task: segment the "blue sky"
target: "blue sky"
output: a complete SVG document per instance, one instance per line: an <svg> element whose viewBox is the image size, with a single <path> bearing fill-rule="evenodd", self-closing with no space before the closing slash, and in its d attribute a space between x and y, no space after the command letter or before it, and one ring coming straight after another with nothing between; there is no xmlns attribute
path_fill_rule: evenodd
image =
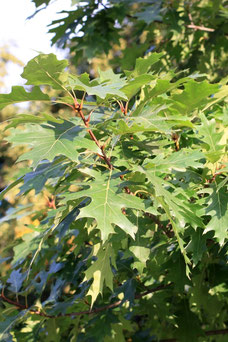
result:
<svg viewBox="0 0 228 342"><path fill-rule="evenodd" d="M31 0L8 0L3 2L0 7L0 46L7 45L11 53L12 53L21 60L26 63L40 52L47 53L55 53L59 59L64 58L66 52L59 50L51 46L50 42L52 35L47 33L47 25L53 20L63 16L55 14L63 10L67 10L71 9L71 0L59 0L55 1L46 9L37 14L34 18L27 20L25 19L35 12L35 6ZM23 69L10 63L8 67L9 76L4 80L7 85L5 90L10 91L11 85L21 85L26 82L20 77Z"/></svg>

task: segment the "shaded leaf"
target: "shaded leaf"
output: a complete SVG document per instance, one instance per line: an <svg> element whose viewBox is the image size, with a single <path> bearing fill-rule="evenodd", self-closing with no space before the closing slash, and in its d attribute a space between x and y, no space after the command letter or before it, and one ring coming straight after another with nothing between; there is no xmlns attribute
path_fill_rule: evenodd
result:
<svg viewBox="0 0 228 342"><path fill-rule="evenodd" d="M19 292L23 282L26 277L26 273L21 273L21 270L19 269L17 270L13 270L10 275L11 276L7 279L7 283L10 283L9 290L15 293L17 293Z"/></svg>
<svg viewBox="0 0 228 342"><path fill-rule="evenodd" d="M200 229L198 228L195 232L194 229L191 233L191 239L189 243L186 247L186 251L192 253L193 266L195 267L202 259L202 257L205 251L207 250L206 243L207 238L203 233L202 229Z"/></svg>
<svg viewBox="0 0 228 342"><path fill-rule="evenodd" d="M144 268L146 267L146 263L149 257L150 253L150 249L146 247L142 246L134 245L132 246L130 246L129 249L135 256L136 257L136 261L134 262L133 267L137 268L140 273L142 273Z"/></svg>
<svg viewBox="0 0 228 342"><path fill-rule="evenodd" d="M177 334L178 337L180 341L185 342L191 342L195 340L196 341L198 337L198 336L202 335L202 332L199 319L197 315L193 312L190 310L188 301L187 300L183 300L177 312L176 313L177 318L176 320L178 325Z"/></svg>
<svg viewBox="0 0 228 342"><path fill-rule="evenodd" d="M37 167L34 171L30 172L27 173L24 177L24 184L20 187L20 191L19 195L20 195L30 190L35 189L35 193L38 194L43 188L48 179L53 179L57 177L61 177L63 174L67 165L60 165L58 160L52 163L43 163Z"/></svg>
<svg viewBox="0 0 228 342"><path fill-rule="evenodd" d="M124 295L124 296L121 302L121 305L127 301L129 301L129 302L131 306L134 304L136 288L137 284L135 279L128 279L120 286L116 289L115 294L119 294L123 293Z"/></svg>

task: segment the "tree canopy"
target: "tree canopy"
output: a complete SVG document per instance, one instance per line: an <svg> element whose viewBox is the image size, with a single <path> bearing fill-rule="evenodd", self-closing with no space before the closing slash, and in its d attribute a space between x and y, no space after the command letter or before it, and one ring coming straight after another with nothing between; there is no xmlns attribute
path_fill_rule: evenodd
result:
<svg viewBox="0 0 228 342"><path fill-rule="evenodd" d="M71 49L69 60L58 60L54 54L40 54L28 62L21 76L26 80L26 87L14 86L10 94L0 94L0 109L21 102L32 103L26 113L15 115L5 125L5 140L13 147L23 147L17 160L20 170L13 175L11 183L0 193L0 199L7 199L12 191L16 191L18 203L0 218L0 223L9 222L9 230L29 216L29 223L23 223L27 233L10 242L1 252L2 274L1 278L0 341L53 341L87 342L136 341L226 342L228 332L228 315L227 230L228 226L227 195L227 101L228 87L225 75L227 1L95 1L74 1L72 11L63 11L63 19L51 23L51 32L55 33L52 42ZM51 1L33 0L38 12ZM22 203L25 198L34 198L31 202Z"/></svg>

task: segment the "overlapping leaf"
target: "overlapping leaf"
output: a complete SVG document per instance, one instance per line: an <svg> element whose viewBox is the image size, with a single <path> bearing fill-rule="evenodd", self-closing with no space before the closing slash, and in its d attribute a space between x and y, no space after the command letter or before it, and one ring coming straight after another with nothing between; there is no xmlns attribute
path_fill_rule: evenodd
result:
<svg viewBox="0 0 228 342"><path fill-rule="evenodd" d="M104 82L100 84L95 81L90 82L88 74L84 74L79 77L77 77L73 75L69 75L68 82L69 87L72 89L85 91L88 95L94 95L102 99L104 99L108 97L111 97L116 96L126 100L128 99L123 91L119 90L123 85L123 83L121 79L116 83L111 83L109 80Z"/></svg>
<svg viewBox="0 0 228 342"><path fill-rule="evenodd" d="M195 227L205 227L200 217L194 212L193 205L190 205L186 200L186 198L180 199L177 195L175 196L173 192L169 192L166 188L168 187L172 188L172 185L161 178L156 176L153 170L143 170L141 167L138 169L145 173L148 179L151 183L155 190L156 196L162 196L164 199L164 201L172 212L173 215L177 218L179 227L181 227L184 223L188 223Z"/></svg>
<svg viewBox="0 0 228 342"><path fill-rule="evenodd" d="M24 177L24 184L20 187L20 191L19 195L24 193L30 190L35 189L35 193L38 194L43 188L47 180L61 177L63 174L66 167L66 165L59 165L59 160L56 161L52 163L44 163L38 166L34 171L27 173Z"/></svg>
<svg viewBox="0 0 228 342"><path fill-rule="evenodd" d="M228 209L227 211L228 205L228 194L226 186L220 188L216 181L208 191L210 194L206 201L207 205L205 212L206 215L210 215L211 219L207 225L205 232L209 231L213 231L215 237L220 244L223 245L225 240L228 239Z"/></svg>
<svg viewBox="0 0 228 342"><path fill-rule="evenodd" d="M177 109L179 112L185 114L185 113L189 113L196 108L198 108L203 107L203 106L208 100L207 98L211 95L212 95L219 91L219 86L216 84L210 84L206 81L201 82L197 82L193 80L192 80L185 84L185 88L183 92L180 94L173 95L172 98L175 101L173 105L173 108Z"/></svg>
<svg viewBox="0 0 228 342"><path fill-rule="evenodd" d="M120 120L117 123L118 126L113 128L114 133L119 135L135 133L140 132L152 132L171 133L172 127L194 127L190 120L185 117L162 117L156 116L151 113L147 113L147 115L139 116L133 118L135 119L129 119L128 121Z"/></svg>
<svg viewBox="0 0 228 342"><path fill-rule="evenodd" d="M167 172L173 169L181 171L185 171L187 167L191 167L196 168L200 167L201 169L203 166L202 158L203 159L205 158L203 153L199 150L181 149L181 150L166 157L165 157L164 153L162 153L157 156L152 160L148 160L146 165L144 163L145 168L155 171L163 172Z"/></svg>
<svg viewBox="0 0 228 342"><path fill-rule="evenodd" d="M115 232L114 227L116 225L118 226L134 238L134 236L137 230L137 226L130 222L126 215L123 214L122 209L125 208L132 208L140 210L146 210L144 202L139 198L122 192L117 172L98 172L90 169L86 169L82 172L93 178L92 181L85 183L89 188L73 193L64 194L64 202L75 200L81 198L87 197L91 198L91 202L83 208L80 211L78 218L83 217L91 217L95 219L97 223L97 227L101 232L101 237L103 241L106 241L109 235Z"/></svg>
<svg viewBox="0 0 228 342"><path fill-rule="evenodd" d="M164 181L159 177L155 176L154 171L145 171L140 167L141 172L145 173L148 179L155 191L155 194L153 194L157 200L163 208L170 222L171 223L181 251L185 260L186 266L186 273L189 277L190 272L188 264L190 264L190 260L187 255L186 251L184 247L184 241L182 236L184 231L183 229L186 223L188 223L195 228L199 227L203 227L204 225L200 217L194 212L192 207L184 200L179 198L169 191L164 187L171 186L168 182Z"/></svg>
<svg viewBox="0 0 228 342"><path fill-rule="evenodd" d="M18 161L33 159L33 166L36 167L41 160L47 160L52 161L57 155L63 155L74 161L78 161L78 150L87 148L95 153L99 153L99 150L93 141L85 138L84 139L85 131L81 126L75 126L71 121L64 121L62 124L56 123L26 126L25 130L14 129L11 131L11 135L7 140L15 145L27 145L33 149L19 157Z"/></svg>
<svg viewBox="0 0 228 342"><path fill-rule="evenodd" d="M91 306L92 306L96 299L99 293L102 294L103 290L104 283L113 291L113 273L111 268L111 264L116 267L115 260L115 254L111 244L108 243L103 246L102 245L98 246L94 246L95 251L95 255L97 259L85 272L85 279L89 281L93 277L93 281L88 293L92 297L92 301Z"/></svg>
<svg viewBox="0 0 228 342"><path fill-rule="evenodd" d="M224 133L225 132L217 132L216 129L216 123L214 119L208 121L204 114L200 115L202 123L199 127L198 125L197 129L199 134L200 139L203 141L203 145L206 151L205 154L208 160L213 163L217 162L220 158L223 153L223 145L219 144L221 140Z"/></svg>

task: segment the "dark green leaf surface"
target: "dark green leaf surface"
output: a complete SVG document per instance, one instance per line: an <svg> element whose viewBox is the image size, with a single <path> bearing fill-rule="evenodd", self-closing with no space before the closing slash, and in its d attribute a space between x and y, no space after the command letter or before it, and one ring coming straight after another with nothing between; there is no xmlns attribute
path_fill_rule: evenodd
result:
<svg viewBox="0 0 228 342"><path fill-rule="evenodd" d="M190 16L182 2L170 3L168 8L163 1L153 2L111 0L105 4L97 1L77 2L77 10L61 12L66 18L56 20L53 41L57 41L66 32L61 43L65 44L72 29L82 31L73 43L79 55L72 55L74 62L84 56L93 56L94 51L108 51L111 45L116 50L122 25L126 25L121 45L130 34L134 47L122 51L122 63L112 69L100 70L98 64L103 69L103 60L84 60L83 66L76 65L78 75L65 73L66 61L58 61L54 55L40 55L28 62L23 74L29 84L36 85L29 94L21 87L8 94L0 96L2 106L19 101L47 99L37 86L46 84L45 91L55 97L56 106L39 103L39 108L29 107L25 113L14 116L4 131L4 138L17 147L11 153L10 144L3 144L2 171L3 186L9 182L11 170L14 181L0 193L1 274L0 339L4 341L65 341L73 342L176 341L203 342L207 339L225 342L228 317L227 236L227 160L226 149L227 131L226 78L220 84L206 82L203 68L191 70L191 74L175 65L181 61L188 66L189 58L201 61L202 49L197 45L197 55L191 55L192 47L200 37L206 51L216 39L215 31L205 31L188 27ZM172 60L175 70L170 67L170 53L151 53L154 44L160 46L159 19L170 24L169 42L161 43L172 48ZM220 0L206 7L202 1L192 4L191 9L196 25L202 25L195 8L201 13L203 7L212 23L212 7L221 33L222 29L217 8L224 8ZM121 65L129 66L130 71L117 73ZM86 70L91 62L93 72L80 74L80 70ZM189 29L190 33L182 50L183 36ZM19 153L22 164L11 165ZM210 55L210 62L224 55ZM135 42L136 25L138 36ZM14 233L19 239L13 240Z"/></svg>

